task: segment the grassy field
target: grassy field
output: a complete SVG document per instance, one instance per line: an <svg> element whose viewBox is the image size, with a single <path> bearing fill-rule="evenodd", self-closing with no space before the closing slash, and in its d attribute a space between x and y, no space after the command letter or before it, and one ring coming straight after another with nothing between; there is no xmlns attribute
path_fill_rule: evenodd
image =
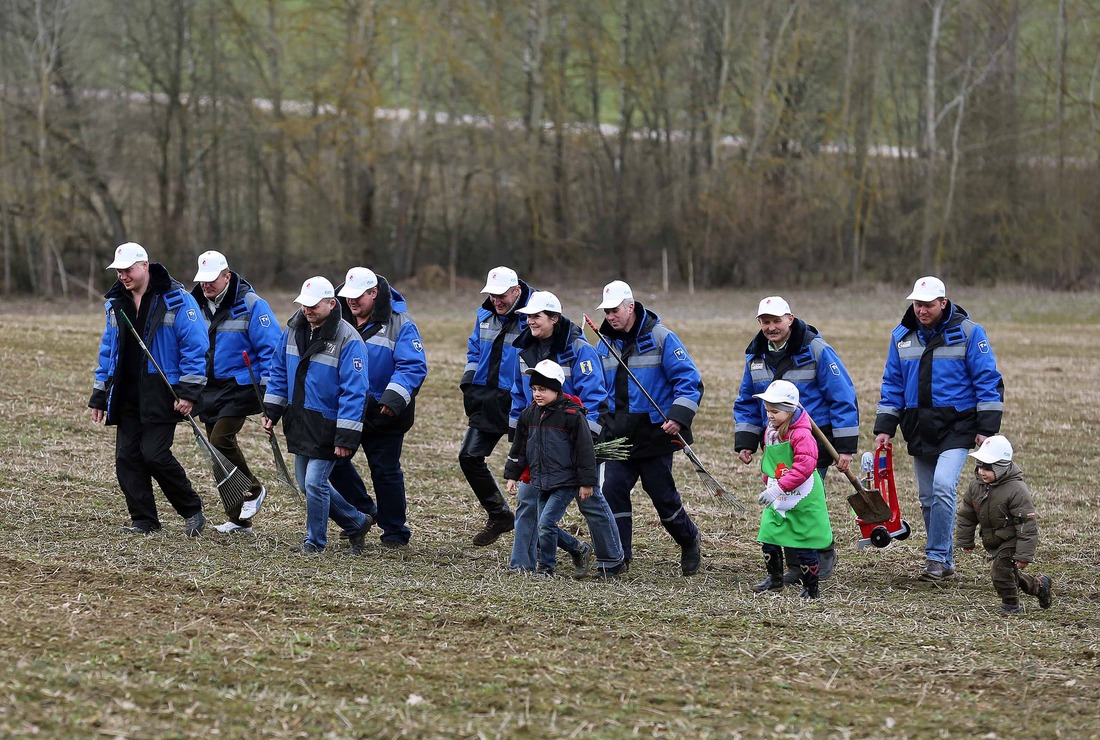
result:
<svg viewBox="0 0 1100 740"><path fill-rule="evenodd" d="M841 563L816 603L800 603L796 591L754 596L749 587L763 576L756 532L758 477L733 459L731 408L760 293L642 297L681 335L703 371L707 390L697 425L697 452L751 511L739 519L706 498L685 460L676 462L685 500L703 533L704 570L690 580L678 576L678 549L662 531L643 493L636 491L635 562L628 577L611 584L563 579L546 582L507 573L510 536L483 550L468 542L484 520L455 462L464 423L458 386L476 295L452 299L427 291L409 291L429 351L430 371L404 455L414 539L408 554L386 552L370 539L365 557L352 559L343 541L319 557L293 554L305 517L291 500L268 499L253 536L184 537L182 524L158 492L165 529L143 539L119 533L128 517L113 472L113 430L92 426L85 411L102 317L95 304L8 303L0 308L0 594L0 734L25 736L501 736L1100 737L1100 650L1096 475L1100 296L1011 290L962 292L955 297L988 329L1008 386L1004 431L1013 441L1042 515L1038 569L1055 579L1055 607L1041 612L1029 598L1023 618L1001 618L983 561L959 554L959 578L940 586L917 582L925 542L908 459L900 450L896 467L903 512L915 530L910 540L856 554L858 535L835 472L827 484ZM820 328L842 355L858 386L867 450L888 333L904 308L901 290L854 290L834 293L785 293L799 315ZM175 449L202 491L213 525L219 504L188 431L181 426ZM245 427L250 459L269 480L273 469L259 427ZM596 289L561 295L572 318L596 302ZM285 319L290 296L273 301ZM584 529L574 510L568 525Z"/></svg>

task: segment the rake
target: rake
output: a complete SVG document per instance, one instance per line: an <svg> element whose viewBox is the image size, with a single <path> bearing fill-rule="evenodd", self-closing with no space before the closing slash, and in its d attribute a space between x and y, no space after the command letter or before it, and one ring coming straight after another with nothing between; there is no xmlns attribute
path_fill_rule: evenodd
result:
<svg viewBox="0 0 1100 740"><path fill-rule="evenodd" d="M742 514L746 512L745 507L738 502L708 471L681 434L677 432L675 436L687 457L692 464L696 473L705 489L725 504ZM596 334L599 339L657 412L666 422L670 419L658 405L626 364L621 355L600 332L589 316L584 313L583 318L585 322Z"/></svg>
<svg viewBox="0 0 1100 740"><path fill-rule="evenodd" d="M191 426L197 444L202 452L209 458L218 493L227 516L232 517L239 513L245 496L251 489L252 481L208 441L191 415L183 415ZM129 330L170 391L175 401L180 400L174 389L161 368L123 310L116 312L121 316Z"/></svg>
<svg viewBox="0 0 1100 740"><path fill-rule="evenodd" d="M264 430L268 437L273 457L278 473L277 480L281 487L293 492L298 502L303 503L301 493L285 462L274 430ZM260 406L262 415L266 418L266 414L263 410L263 398L247 351L242 351L242 355L250 376L253 388Z"/></svg>

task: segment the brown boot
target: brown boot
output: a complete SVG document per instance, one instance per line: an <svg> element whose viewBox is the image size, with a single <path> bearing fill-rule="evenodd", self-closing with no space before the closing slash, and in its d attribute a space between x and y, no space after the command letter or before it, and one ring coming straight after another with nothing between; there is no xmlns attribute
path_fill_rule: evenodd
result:
<svg viewBox="0 0 1100 740"><path fill-rule="evenodd" d="M508 511L506 514L489 518L483 529L473 536L472 541L475 546L481 547L491 545L503 534L514 530L514 514Z"/></svg>

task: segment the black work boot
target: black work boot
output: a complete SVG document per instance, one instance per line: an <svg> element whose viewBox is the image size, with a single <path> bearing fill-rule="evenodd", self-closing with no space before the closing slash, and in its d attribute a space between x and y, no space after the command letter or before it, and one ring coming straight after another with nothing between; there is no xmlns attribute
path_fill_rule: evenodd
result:
<svg viewBox="0 0 1100 740"><path fill-rule="evenodd" d="M802 576L803 589L800 593L800 598L817 599L819 596L819 564L815 563L807 565L800 565Z"/></svg>
<svg viewBox="0 0 1100 740"><path fill-rule="evenodd" d="M701 566L701 558L700 537L697 533L692 542L687 545L682 546L681 565L682 575L689 576L697 573Z"/></svg>
<svg viewBox="0 0 1100 740"><path fill-rule="evenodd" d="M768 576L761 582L753 586L752 590L757 593L761 593L769 591L781 591L784 586L783 572L784 566L781 550L776 552L764 552L763 554L768 572Z"/></svg>
<svg viewBox="0 0 1100 740"><path fill-rule="evenodd" d="M785 585L792 585L800 583L801 579L801 570L798 562L797 557L792 548L784 548L784 556L786 564L786 570L783 576L783 581Z"/></svg>
<svg viewBox="0 0 1100 740"><path fill-rule="evenodd" d="M514 514L510 511L500 515L490 517L483 529L473 536L472 541L475 546L487 546L492 544L503 534L514 530Z"/></svg>

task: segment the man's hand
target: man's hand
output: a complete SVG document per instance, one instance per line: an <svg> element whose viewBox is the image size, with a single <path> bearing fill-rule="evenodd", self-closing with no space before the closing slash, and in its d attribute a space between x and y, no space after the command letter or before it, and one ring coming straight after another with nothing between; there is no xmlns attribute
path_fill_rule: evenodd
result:
<svg viewBox="0 0 1100 740"><path fill-rule="evenodd" d="M1027 567L1029 563L1022 561L1018 561L1018 559L1015 563L1018 569L1022 570L1026 568Z"/></svg>
<svg viewBox="0 0 1100 740"><path fill-rule="evenodd" d="M274 435L274 431L275 422L265 415L261 420L261 424L263 428L270 436Z"/></svg>
<svg viewBox="0 0 1100 740"><path fill-rule="evenodd" d="M579 489L578 498L583 501L586 500L593 495L593 486L581 486Z"/></svg>
<svg viewBox="0 0 1100 740"><path fill-rule="evenodd" d="M515 480L508 479L510 480L506 480L506 488L507 492L511 495L516 495L518 488L518 482Z"/></svg>
<svg viewBox="0 0 1100 740"><path fill-rule="evenodd" d="M675 436L681 433L682 429L682 426L679 422L669 419L662 426L662 430L667 434L671 436Z"/></svg>
<svg viewBox="0 0 1100 740"><path fill-rule="evenodd" d="M354 454L355 450L351 448L336 446L335 449L335 453L338 458L349 458Z"/></svg>
<svg viewBox="0 0 1100 740"><path fill-rule="evenodd" d="M106 417L106 411L101 409L91 408L90 411L90 416L93 423L98 424L104 422Z"/></svg>
<svg viewBox="0 0 1100 740"><path fill-rule="evenodd" d="M891 445L891 436L887 434L883 433L875 436L875 445L876 449L878 448L887 447Z"/></svg>
<svg viewBox="0 0 1100 740"><path fill-rule="evenodd" d="M976 445L979 447L983 444L987 437L985 435L977 434L975 438Z"/></svg>
<svg viewBox="0 0 1100 740"><path fill-rule="evenodd" d="M849 454L840 454L836 464L836 466L839 472L843 473L849 470L851 463L853 459L853 455Z"/></svg>
<svg viewBox="0 0 1100 740"><path fill-rule="evenodd" d="M750 464L752 461L752 451L747 449L741 450L738 454L738 458L742 463L746 464Z"/></svg>
<svg viewBox="0 0 1100 740"><path fill-rule="evenodd" d="M395 411L391 408L386 405L380 403L379 407L381 415L391 417L395 417L396 415Z"/></svg>
<svg viewBox="0 0 1100 740"><path fill-rule="evenodd" d="M174 409L182 415L185 416L189 416L193 409L193 402L185 399L178 399L174 405Z"/></svg>

